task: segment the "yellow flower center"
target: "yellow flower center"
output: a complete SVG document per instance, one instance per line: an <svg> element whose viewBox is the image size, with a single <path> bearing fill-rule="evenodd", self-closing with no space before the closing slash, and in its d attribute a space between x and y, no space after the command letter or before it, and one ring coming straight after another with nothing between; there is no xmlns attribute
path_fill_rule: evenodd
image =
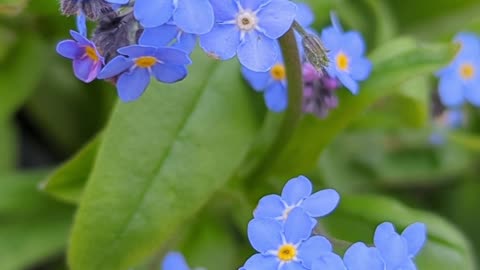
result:
<svg viewBox="0 0 480 270"><path fill-rule="evenodd" d="M286 262L293 260L296 257L297 251L296 247L290 244L285 244L280 247L277 255L280 260Z"/></svg>
<svg viewBox="0 0 480 270"><path fill-rule="evenodd" d="M95 49L91 46L86 46L85 49L85 55L89 58L95 62L99 61L99 57Z"/></svg>
<svg viewBox="0 0 480 270"><path fill-rule="evenodd" d="M339 52L336 57L336 64L339 70L340 69L342 71L348 71L349 67L349 60L348 56L344 53L343 52Z"/></svg>
<svg viewBox="0 0 480 270"><path fill-rule="evenodd" d="M135 60L136 67L137 66L141 68L149 68L156 64L157 63L157 59L155 57L149 56L143 56L145 57L140 57Z"/></svg>
<svg viewBox="0 0 480 270"><path fill-rule="evenodd" d="M280 81L285 79L286 77L286 71L284 65L280 64L277 64L273 66L270 72L273 79L276 80Z"/></svg>
<svg viewBox="0 0 480 270"><path fill-rule="evenodd" d="M257 24L258 19L255 13L252 12L248 10L244 10L244 11L239 12L236 18L236 23L237 25L240 29L245 31L249 31L255 28Z"/></svg>
<svg viewBox="0 0 480 270"><path fill-rule="evenodd" d="M475 69L473 65L468 63L464 63L460 68L460 74L462 78L467 80L473 78L475 74Z"/></svg>

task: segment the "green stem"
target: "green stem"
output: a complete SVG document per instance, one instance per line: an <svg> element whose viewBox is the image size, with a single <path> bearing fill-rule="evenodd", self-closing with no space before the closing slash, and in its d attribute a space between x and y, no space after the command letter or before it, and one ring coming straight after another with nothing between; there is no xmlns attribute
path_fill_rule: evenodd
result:
<svg viewBox="0 0 480 270"><path fill-rule="evenodd" d="M287 74L288 90L288 106L284 114L278 130L276 134L272 139L270 146L264 157L263 161L258 164L251 174L252 175L251 179L258 179L259 176L265 176L265 172L275 162L277 157L286 146L291 138L297 125L302 115L303 81L302 70L302 66L299 55L294 29L292 27L286 34L279 39L281 49ZM269 117L274 117L277 115L270 115Z"/></svg>

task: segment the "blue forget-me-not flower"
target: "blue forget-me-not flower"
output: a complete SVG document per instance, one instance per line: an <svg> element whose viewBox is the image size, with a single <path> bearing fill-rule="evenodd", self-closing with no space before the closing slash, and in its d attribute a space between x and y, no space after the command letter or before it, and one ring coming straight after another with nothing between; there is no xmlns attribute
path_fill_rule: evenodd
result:
<svg viewBox="0 0 480 270"><path fill-rule="evenodd" d="M191 61L186 52L173 48L160 48L148 46L136 45L120 48L118 51L120 55L111 60L102 70L97 78L102 79L106 79L113 78L118 76L117 85L118 94L121 100L127 102L135 100L141 96L146 89L150 82L150 77L153 75L158 81L166 83L173 83L184 79L187 75L186 65L190 65Z"/></svg>
<svg viewBox="0 0 480 270"><path fill-rule="evenodd" d="M474 33L459 33L455 38L455 42L459 43L461 46L460 50L451 64L437 73L437 77L439 77L439 94L441 102L446 106L451 107L461 106L465 100L476 106L480 106L480 40Z"/></svg>
<svg viewBox="0 0 480 270"><path fill-rule="evenodd" d="M60 42L57 46L57 52L64 57L73 60L73 68L75 76L82 81L88 83L96 79L103 65L104 61L103 57L99 53L94 43L79 33L72 30L70 33L74 40L65 40Z"/></svg>
<svg viewBox="0 0 480 270"><path fill-rule="evenodd" d="M359 86L358 82L367 79L371 72L372 68L371 62L364 56L366 48L365 47L365 42L362 36L359 32L355 31L344 32L342 27L335 14L332 13L332 26L324 29L321 34L321 39L328 50L329 64L325 69L330 77L338 79L342 84L354 94L359 93Z"/></svg>
<svg viewBox="0 0 480 270"><path fill-rule="evenodd" d="M272 1L264 0L211 0L215 15L216 22L211 32L204 35L200 36L200 45L204 51L213 56L222 60L233 58L236 54L241 64L252 71L262 72L266 72L278 61L279 53L277 39L286 33L291 26L296 13L296 5L290 1L286 0L276 0Z"/></svg>
<svg viewBox="0 0 480 270"><path fill-rule="evenodd" d="M301 208L312 218L316 218L324 216L330 213L335 209L339 202L340 196L335 190L331 189L322 190L312 194L312 185L309 179L303 176L299 176L288 181L285 185L282 191L281 196L277 195L268 195L261 198L257 207L254 212L254 218L272 218L281 221L285 221L293 210L297 208Z"/></svg>
<svg viewBox="0 0 480 270"><path fill-rule="evenodd" d="M248 237L253 248L259 252L248 259L241 270L288 270L293 269L304 270L311 269L313 262L324 257L336 256L332 252L332 246L328 240L322 236L316 236L310 237L316 223L302 208L297 208L292 210L290 214L285 222L284 226L275 220L268 218L256 218L250 221L248 225Z"/></svg>
<svg viewBox="0 0 480 270"><path fill-rule="evenodd" d="M196 45L197 38L196 34L187 33L183 31L177 26L173 22L169 22L160 26L151 28L145 28L139 40L139 44L158 47L162 47L169 46L180 49L190 54L194 49Z"/></svg>
<svg viewBox="0 0 480 270"><path fill-rule="evenodd" d="M175 252L169 252L165 257L162 263L162 265L161 269L164 270L190 270L190 268L187 263L184 257L181 253Z"/></svg>
<svg viewBox="0 0 480 270"><path fill-rule="evenodd" d="M214 13L209 0L157 0L153 1L149 0L136 0L134 6L134 15L145 28L157 27L166 23L172 20L176 26L186 33L199 34L206 34L212 29L214 22Z"/></svg>
<svg viewBox="0 0 480 270"><path fill-rule="evenodd" d="M386 222L379 225L375 231L374 240L375 247L368 247L362 243L357 243L351 246L346 252L344 256L344 260L345 264L349 270L361 270L365 269L376 270L415 270L416 268L413 258L417 255L424 245L426 240L426 226L422 223L415 223L410 225L400 234L396 233L393 223Z"/></svg>

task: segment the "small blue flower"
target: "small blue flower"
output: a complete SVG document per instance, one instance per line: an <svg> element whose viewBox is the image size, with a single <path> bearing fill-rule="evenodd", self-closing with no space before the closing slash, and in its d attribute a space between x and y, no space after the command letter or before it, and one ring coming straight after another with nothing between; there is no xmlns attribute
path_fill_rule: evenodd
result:
<svg viewBox="0 0 480 270"><path fill-rule="evenodd" d="M358 81L362 81L368 78L372 69L372 65L370 61L364 57L365 51L365 43L361 34L355 31L344 32L336 16L332 13L332 22L333 26L322 30L321 39L328 51L329 63L326 70L330 77L338 79L342 84L354 94L358 94L359 88Z"/></svg>
<svg viewBox="0 0 480 270"><path fill-rule="evenodd" d="M172 21L163 25L156 27L150 28L146 28L143 32L139 40L139 44L157 47L164 47L169 46L180 49L184 51L189 54L193 51L196 45L197 35L193 34L186 33L176 26Z"/></svg>
<svg viewBox="0 0 480 270"><path fill-rule="evenodd" d="M455 37L455 41L461 45L461 49L451 64L437 73L437 77L439 78L439 93L441 101L445 106L452 107L456 107L462 105L465 100L476 106L480 106L480 40L475 34L469 33L460 33Z"/></svg>
<svg viewBox="0 0 480 270"><path fill-rule="evenodd" d="M247 80L254 90L264 93L264 97L265 103L269 110L276 112L280 112L284 111L287 107L288 103L288 99L286 75L286 69L282 61L274 64L270 71L264 72L255 72L248 69L242 66L242 73L245 79Z"/></svg>
<svg viewBox="0 0 480 270"><path fill-rule="evenodd" d="M426 226L422 223L415 223L410 225L400 234L397 233L392 223L386 222L379 225L375 231L374 240L375 247L368 247L362 243L357 243L351 246L346 252L344 258L344 262L349 270L360 270L364 269L375 270L415 270L416 268L413 258L417 255L424 245L426 240Z"/></svg>
<svg viewBox="0 0 480 270"><path fill-rule="evenodd" d="M334 189L325 189L312 194L312 185L309 179L303 176L299 176L288 181L284 187L281 196L275 195L269 195L265 196L260 200L258 205L254 212L254 218L273 218L280 221L285 221L291 212L292 211L297 208L301 208L312 218L316 218L324 216L330 213L335 209L339 202L340 198L339 194Z"/></svg>
<svg viewBox="0 0 480 270"><path fill-rule="evenodd" d="M103 57L99 53L94 43L79 33L72 30L70 33L74 40L65 40L60 42L57 46L56 50L62 56L73 60L73 67L75 76L80 80L87 83L93 81L99 73L103 65L104 61Z"/></svg>
<svg viewBox="0 0 480 270"><path fill-rule="evenodd" d="M136 0L134 7L134 15L145 28L157 27L163 25L171 20L183 31L187 33L198 34L206 34L212 29L214 22L214 14L212 6L208 0L157 0L153 1L149 0Z"/></svg>
<svg viewBox="0 0 480 270"><path fill-rule="evenodd" d="M153 75L158 81L166 83L173 83L184 79L187 75L186 65L190 65L191 61L186 52L173 48L160 48L148 46L136 45L121 48L117 51L120 55L111 60L102 70L97 78L102 79L106 79L118 76L117 87L119 97L122 101L127 102L135 100L141 96L146 89L150 82L150 77Z"/></svg>
<svg viewBox="0 0 480 270"><path fill-rule="evenodd" d="M180 253L176 252L169 252L165 257L162 263L162 270L190 270L190 268L185 260L184 256Z"/></svg>
<svg viewBox="0 0 480 270"><path fill-rule="evenodd" d="M225 60L232 58L237 55L241 64L252 71L261 72L266 72L278 61L279 53L277 39L283 35L290 27L296 14L296 5L287 0L277 0L273 1L265 0L211 0L212 5L215 13L216 22L211 32L207 34L200 36L200 45L204 51L213 56L220 59Z"/></svg>
<svg viewBox="0 0 480 270"><path fill-rule="evenodd" d="M286 270L295 269L302 270L311 269L313 262L323 257L332 255L332 246L328 240L321 236L316 236L310 237L316 222L300 208L295 208L290 214L284 226L272 219L264 218L253 219L248 225L248 236L253 248L259 252L248 259L241 270Z"/></svg>

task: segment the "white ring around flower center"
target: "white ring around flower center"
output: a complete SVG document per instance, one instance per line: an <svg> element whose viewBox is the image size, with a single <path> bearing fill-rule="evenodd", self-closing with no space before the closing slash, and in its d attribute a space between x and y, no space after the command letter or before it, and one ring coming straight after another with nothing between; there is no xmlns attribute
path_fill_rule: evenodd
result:
<svg viewBox="0 0 480 270"><path fill-rule="evenodd" d="M257 26L258 20L258 19L255 13L251 11L245 10L238 12L236 19L236 23L239 28L244 31L248 31L252 30Z"/></svg>

